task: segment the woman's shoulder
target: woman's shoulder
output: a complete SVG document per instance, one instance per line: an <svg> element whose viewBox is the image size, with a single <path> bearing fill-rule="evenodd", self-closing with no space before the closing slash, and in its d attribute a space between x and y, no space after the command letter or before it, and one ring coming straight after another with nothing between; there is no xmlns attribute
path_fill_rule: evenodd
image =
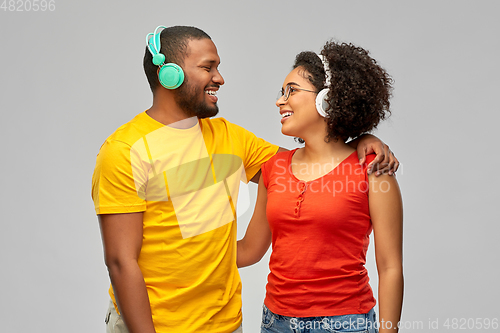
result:
<svg viewBox="0 0 500 333"><path fill-rule="evenodd" d="M366 155L366 160L364 164L366 165L364 166L366 166L372 162L376 157L377 155L373 153Z"/></svg>
<svg viewBox="0 0 500 333"><path fill-rule="evenodd" d="M296 149L278 152L271 158L265 163L271 165L276 163L278 161L285 160L285 161L289 159L291 155L293 155L298 148L296 148Z"/></svg>
<svg viewBox="0 0 500 333"><path fill-rule="evenodd" d="M262 167L263 171L271 172L277 168L281 169L286 168L286 167L291 156L298 149L294 149L292 150L286 151L282 151L277 153L267 161L264 163Z"/></svg>

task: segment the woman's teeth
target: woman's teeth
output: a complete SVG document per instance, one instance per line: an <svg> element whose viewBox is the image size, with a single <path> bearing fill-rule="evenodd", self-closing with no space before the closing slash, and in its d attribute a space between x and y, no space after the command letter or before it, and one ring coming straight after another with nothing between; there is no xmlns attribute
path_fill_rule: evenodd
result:
<svg viewBox="0 0 500 333"><path fill-rule="evenodd" d="M286 112L282 114L282 118L284 118L292 115L294 113L292 112Z"/></svg>

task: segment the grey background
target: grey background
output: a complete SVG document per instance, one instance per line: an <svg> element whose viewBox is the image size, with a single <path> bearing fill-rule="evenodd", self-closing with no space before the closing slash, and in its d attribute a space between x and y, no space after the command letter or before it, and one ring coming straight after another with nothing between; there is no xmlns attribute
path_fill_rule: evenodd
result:
<svg viewBox="0 0 500 333"><path fill-rule="evenodd" d="M318 50L331 37L365 47L396 79L391 117L374 133L389 144L403 164L397 175L404 195L405 220L404 259L406 288L402 320L415 328L406 331L429 331L429 321L438 323L438 331L445 331L446 319L500 318L498 278L499 274L498 161L497 120L499 87L499 5L497 1L163 1L57 1L54 12L13 12L0 10L0 93L1 127L2 221L0 235L0 332L104 332L103 319L108 300L108 277L103 261L101 240L90 194L91 177L98 148L115 129L149 107L152 99L142 68L146 34L159 25L197 25L213 37L222 60L220 68L226 82L219 94L220 115L283 147L294 148L298 144L281 134L275 97L299 50ZM240 270L243 282L244 332L258 332L267 272L268 255L259 264ZM377 278L371 246L367 264L376 294ZM240 237L251 215L249 211L238 221ZM250 187L254 199L256 186Z"/></svg>

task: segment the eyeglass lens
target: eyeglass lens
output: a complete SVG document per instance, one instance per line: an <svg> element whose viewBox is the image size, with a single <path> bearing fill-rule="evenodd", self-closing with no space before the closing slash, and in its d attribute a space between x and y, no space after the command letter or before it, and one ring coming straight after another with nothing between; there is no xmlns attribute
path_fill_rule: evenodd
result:
<svg viewBox="0 0 500 333"><path fill-rule="evenodd" d="M286 89L281 88L278 93L276 100L280 99L283 95L285 101L287 100L290 94L291 87L292 86L288 85L284 88Z"/></svg>

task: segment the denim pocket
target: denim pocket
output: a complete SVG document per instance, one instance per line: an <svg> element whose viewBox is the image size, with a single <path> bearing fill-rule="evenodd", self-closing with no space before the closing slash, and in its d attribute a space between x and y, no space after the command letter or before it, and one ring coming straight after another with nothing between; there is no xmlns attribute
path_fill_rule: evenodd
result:
<svg viewBox="0 0 500 333"><path fill-rule="evenodd" d="M275 319L273 314L264 304L263 307L262 320L261 327L264 328L270 328L272 325Z"/></svg>
<svg viewBox="0 0 500 333"><path fill-rule="evenodd" d="M331 327L329 328L325 328L328 332L335 333L369 333L369 331L363 328L361 330L357 328L351 329L353 328L346 327L348 328L344 328L340 327L338 330Z"/></svg>
<svg viewBox="0 0 500 333"><path fill-rule="evenodd" d="M323 328L327 331L333 333L369 333L367 325L367 320L368 316L364 314L355 314L351 315L347 315L328 317L323 317Z"/></svg>
<svg viewBox="0 0 500 333"><path fill-rule="evenodd" d="M369 331L364 329L360 330L354 329L355 330L347 328L345 329L341 328L341 330L337 330L333 329L334 330L328 329L327 330L328 332L337 333L369 333Z"/></svg>

